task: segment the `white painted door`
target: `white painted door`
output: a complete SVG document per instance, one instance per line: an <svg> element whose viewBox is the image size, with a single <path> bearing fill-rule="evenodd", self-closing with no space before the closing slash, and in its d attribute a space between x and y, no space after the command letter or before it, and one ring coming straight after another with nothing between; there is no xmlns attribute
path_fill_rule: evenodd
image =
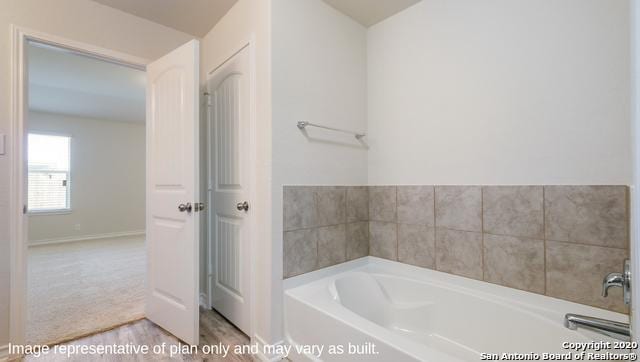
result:
<svg viewBox="0 0 640 362"><path fill-rule="evenodd" d="M198 344L199 312L198 307L199 227L197 206L199 194L198 190L199 104L199 41L193 40L148 65L147 72L147 223L146 233L148 264L146 304L146 317L185 342L191 344Z"/></svg>
<svg viewBox="0 0 640 362"><path fill-rule="evenodd" d="M209 192L211 209L209 222L210 254L209 286L211 305L246 334L250 334L250 252L251 246L249 222L252 213L250 195L249 159L250 143L251 82L249 68L249 48L244 48L215 71L208 80L209 101L210 163Z"/></svg>

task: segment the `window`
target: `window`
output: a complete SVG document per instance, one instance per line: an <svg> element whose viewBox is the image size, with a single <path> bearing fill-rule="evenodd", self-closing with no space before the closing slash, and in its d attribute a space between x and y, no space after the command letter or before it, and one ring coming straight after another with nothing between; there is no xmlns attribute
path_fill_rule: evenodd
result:
<svg viewBox="0 0 640 362"><path fill-rule="evenodd" d="M45 212L70 210L70 137L66 136L38 134L29 133L28 138L28 212Z"/></svg>

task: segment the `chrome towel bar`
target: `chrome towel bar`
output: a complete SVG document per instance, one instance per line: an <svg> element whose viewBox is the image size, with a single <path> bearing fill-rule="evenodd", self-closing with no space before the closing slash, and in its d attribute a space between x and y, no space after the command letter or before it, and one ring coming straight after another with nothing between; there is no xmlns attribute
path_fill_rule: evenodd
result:
<svg viewBox="0 0 640 362"><path fill-rule="evenodd" d="M360 140L361 139L367 135L365 133L361 133L335 128L322 125L316 124L306 121L298 121L297 126L300 130L304 130L308 126L320 128L338 132L340 132L354 135L356 139Z"/></svg>

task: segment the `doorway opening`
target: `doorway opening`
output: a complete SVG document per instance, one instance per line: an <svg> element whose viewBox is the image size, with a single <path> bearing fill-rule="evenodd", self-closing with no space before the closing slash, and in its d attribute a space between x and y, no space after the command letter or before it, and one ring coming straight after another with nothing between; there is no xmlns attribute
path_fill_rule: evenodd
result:
<svg viewBox="0 0 640 362"><path fill-rule="evenodd" d="M145 240L145 93L146 75L143 70L107 61L69 50L33 41L27 43L28 99L25 178L27 195L26 212L28 241L27 250L27 311L26 342L30 344L50 344L68 340L143 318L144 312L146 263Z"/></svg>
<svg viewBox="0 0 640 362"><path fill-rule="evenodd" d="M55 308L57 299L48 297L68 288L80 286L80 293L104 294L108 287L98 287L98 278L82 278L59 265L76 263L84 268L99 266L104 268L108 257L90 258L79 253L67 260L57 263L50 253L41 253L42 268L32 266L31 249L77 244L87 245L104 240L142 236L144 279L142 316L147 319L121 328L142 325L154 330L138 337L154 338L155 333L171 333L169 343L210 343L221 340L219 330L236 331L234 327L210 309L199 310L199 269L207 266L200 262L200 216L205 219L203 209L209 209L200 197L200 151L208 146L199 142L200 107L199 42L193 39L152 62L147 60L46 34L12 26L12 109L10 210L11 260L10 340L15 345L38 342L51 344L75 337L58 335L32 336L28 321L40 322L47 317L30 318L29 302L35 298L49 304L40 308ZM87 220L69 223L49 222L44 230L52 232L65 225L75 234L71 236L57 234L44 237L30 229L47 216L62 216L72 214L81 204L75 199L83 190L79 185L77 161L89 155L78 151L81 133L77 130L55 130L53 125L63 123L62 118L97 118L39 109L36 102L31 100L31 90L38 90L37 86L28 80L38 73L29 71L31 47L87 58L111 65L124 66L143 73L144 100L146 104L144 122L145 136L141 144L144 151L144 200L139 205L129 199L117 206L119 211L138 208L144 214L143 235L136 235L135 230L100 234L80 234L91 225ZM107 175L102 175L108 161L100 159L91 163L91 175L103 179L119 173L103 188L90 187L94 198L110 193L107 187L128 182L131 169L112 171ZM32 294L28 287L34 284L30 276L55 274L56 268L64 270L66 285L51 281L42 284L43 291ZM53 324L65 323L65 329L79 322L74 316L68 315ZM119 153L122 141L107 142L107 153ZM77 94L67 106L82 108L87 102ZM73 88L74 82L60 80L53 82L66 91ZM255 196L253 180L250 175L251 183L246 200L250 205ZM249 165L255 165L255 144L250 145ZM120 153L120 159L112 162L126 164L130 154ZM251 129L254 129L255 110L250 100ZM101 307L111 300L103 297L93 303ZM253 218L246 217L249 232L255 228ZM55 102L54 96L41 97L43 104ZM100 103L105 111L114 111L105 100ZM95 325L77 334L96 333ZM85 310L80 318L93 318L97 316ZM103 132L93 143L101 143L107 138ZM253 273L250 262L246 260L248 277ZM102 218L99 227L109 224L107 218ZM128 283L139 277L129 276L123 278ZM84 66L75 66L73 71L82 72ZM244 335L234 343L249 340ZM59 314L50 309L47 316ZM75 307L74 312L81 311L83 307ZM255 83L251 75L251 90ZM31 193L28 188L31 174ZM99 85L108 87L109 82Z"/></svg>

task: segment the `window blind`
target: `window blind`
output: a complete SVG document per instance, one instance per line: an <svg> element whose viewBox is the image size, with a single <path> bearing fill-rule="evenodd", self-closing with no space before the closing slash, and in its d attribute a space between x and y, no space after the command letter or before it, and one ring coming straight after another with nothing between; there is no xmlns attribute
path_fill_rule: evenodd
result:
<svg viewBox="0 0 640 362"><path fill-rule="evenodd" d="M43 211L64 210L70 208L70 184L69 180L70 170L70 137L65 136L34 134L28 134L28 211Z"/></svg>

